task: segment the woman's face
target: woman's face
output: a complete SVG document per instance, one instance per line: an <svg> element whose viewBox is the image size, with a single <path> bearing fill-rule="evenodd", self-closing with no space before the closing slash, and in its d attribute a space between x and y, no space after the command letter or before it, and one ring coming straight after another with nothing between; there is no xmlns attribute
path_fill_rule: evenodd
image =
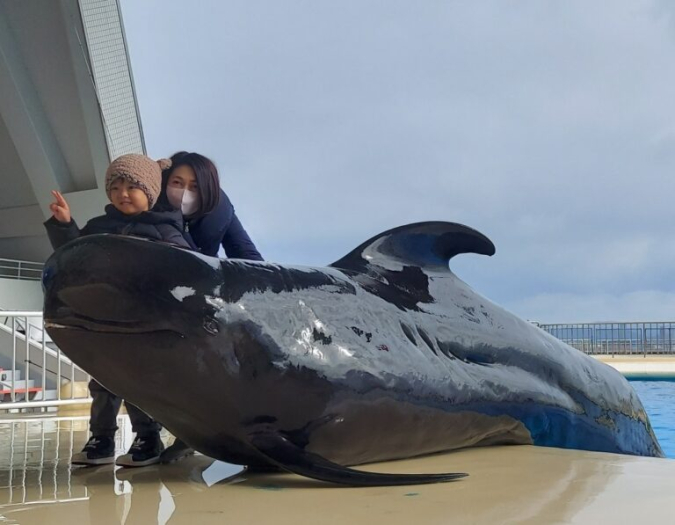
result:
<svg viewBox="0 0 675 525"><path fill-rule="evenodd" d="M197 192L198 190L196 176L193 169L189 166L182 165L174 169L169 178L167 183L167 187Z"/></svg>
<svg viewBox="0 0 675 525"><path fill-rule="evenodd" d="M191 217L199 211L200 199L196 177L194 170L189 166L182 165L174 169L167 182L166 194L169 202L173 207L181 211L185 217Z"/></svg>

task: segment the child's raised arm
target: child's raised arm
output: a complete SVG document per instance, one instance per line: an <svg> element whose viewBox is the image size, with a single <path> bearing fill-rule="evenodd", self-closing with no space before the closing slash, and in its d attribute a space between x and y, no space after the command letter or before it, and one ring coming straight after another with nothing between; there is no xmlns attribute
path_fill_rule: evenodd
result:
<svg viewBox="0 0 675 525"><path fill-rule="evenodd" d="M50 241L54 249L57 249L66 243L80 236L80 232L76 224L72 219L69 206L61 193L57 191L51 191L55 201L49 206L53 216L44 223Z"/></svg>
<svg viewBox="0 0 675 525"><path fill-rule="evenodd" d="M54 218L58 221L62 223L71 223L71 215L69 206L61 193L57 191L51 191L52 194L55 200L56 201L50 204L50 209L52 213Z"/></svg>

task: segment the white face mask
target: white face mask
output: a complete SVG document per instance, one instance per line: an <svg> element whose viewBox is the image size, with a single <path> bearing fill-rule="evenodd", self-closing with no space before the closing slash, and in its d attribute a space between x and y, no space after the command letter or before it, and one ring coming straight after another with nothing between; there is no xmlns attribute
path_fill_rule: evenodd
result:
<svg viewBox="0 0 675 525"><path fill-rule="evenodd" d="M195 213L199 207L200 203L199 194L196 192L184 189L171 187L167 187L167 196L168 200L172 206L180 210L184 216L189 216Z"/></svg>

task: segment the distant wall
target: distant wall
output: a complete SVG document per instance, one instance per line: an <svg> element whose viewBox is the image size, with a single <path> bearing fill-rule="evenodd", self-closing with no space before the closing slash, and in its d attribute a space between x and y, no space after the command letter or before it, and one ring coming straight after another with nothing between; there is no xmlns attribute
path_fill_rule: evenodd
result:
<svg viewBox="0 0 675 525"><path fill-rule="evenodd" d="M43 307L43 294L40 281L28 281L12 279L4 279L0 278L0 309L5 310L41 311Z"/></svg>

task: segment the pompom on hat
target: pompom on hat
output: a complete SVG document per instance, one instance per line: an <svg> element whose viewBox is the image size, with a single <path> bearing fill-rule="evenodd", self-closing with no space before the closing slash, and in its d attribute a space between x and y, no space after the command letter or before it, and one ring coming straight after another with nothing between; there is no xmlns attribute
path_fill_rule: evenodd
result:
<svg viewBox="0 0 675 525"><path fill-rule="evenodd" d="M119 157L112 162L107 169L105 183L107 196L110 198L110 188L114 180L121 178L135 184L144 192L148 199L149 209L151 209L157 201L161 190L162 171L168 169L172 164L170 159L162 159L155 161L148 157L141 154L127 154Z"/></svg>

